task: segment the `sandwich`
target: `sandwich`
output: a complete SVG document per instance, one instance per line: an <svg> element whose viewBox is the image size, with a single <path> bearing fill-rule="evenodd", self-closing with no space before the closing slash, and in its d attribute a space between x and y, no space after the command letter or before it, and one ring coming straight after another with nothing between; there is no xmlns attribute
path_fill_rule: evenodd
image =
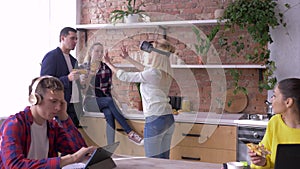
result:
<svg viewBox="0 0 300 169"><path fill-rule="evenodd" d="M250 143L249 143L247 144L246 144L249 150L253 151L254 152L259 156L261 156L265 158L266 156L267 155L272 153L269 151L262 145Z"/></svg>

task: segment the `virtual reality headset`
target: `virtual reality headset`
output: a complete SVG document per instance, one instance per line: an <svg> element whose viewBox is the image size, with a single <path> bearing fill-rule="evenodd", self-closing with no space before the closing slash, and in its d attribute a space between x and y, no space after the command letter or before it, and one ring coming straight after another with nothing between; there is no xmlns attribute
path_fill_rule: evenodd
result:
<svg viewBox="0 0 300 169"><path fill-rule="evenodd" d="M147 41L143 41L140 46L140 50L150 53L153 51L155 52L169 57L171 53L169 52L164 51L159 49L154 48L152 43Z"/></svg>

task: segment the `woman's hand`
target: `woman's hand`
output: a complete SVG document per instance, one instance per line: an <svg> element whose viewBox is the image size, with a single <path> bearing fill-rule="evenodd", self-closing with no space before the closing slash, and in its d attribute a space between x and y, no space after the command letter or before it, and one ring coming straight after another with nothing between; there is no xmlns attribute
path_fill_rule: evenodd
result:
<svg viewBox="0 0 300 169"><path fill-rule="evenodd" d="M108 52L109 51L105 50L105 54L103 55L102 62L104 62L106 64L111 64L110 59L109 55L108 57Z"/></svg>
<svg viewBox="0 0 300 169"><path fill-rule="evenodd" d="M125 58L129 57L128 50L125 46L122 46L121 49L122 53L120 55L123 59L127 59Z"/></svg>
<svg viewBox="0 0 300 169"><path fill-rule="evenodd" d="M266 158L262 157L263 156L258 156L254 151L250 150L248 150L248 155L250 156L252 163L258 166L265 166L266 164Z"/></svg>

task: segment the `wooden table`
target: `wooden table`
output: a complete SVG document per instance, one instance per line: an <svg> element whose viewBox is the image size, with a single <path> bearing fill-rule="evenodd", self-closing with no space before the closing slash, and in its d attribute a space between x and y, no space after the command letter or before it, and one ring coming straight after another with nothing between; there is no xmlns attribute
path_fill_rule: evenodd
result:
<svg viewBox="0 0 300 169"><path fill-rule="evenodd" d="M221 164L210 163L200 162L192 162L181 160L158 159L156 158L136 157L122 157L120 158L113 158L113 159L117 166L117 167L113 169L220 169L224 166Z"/></svg>

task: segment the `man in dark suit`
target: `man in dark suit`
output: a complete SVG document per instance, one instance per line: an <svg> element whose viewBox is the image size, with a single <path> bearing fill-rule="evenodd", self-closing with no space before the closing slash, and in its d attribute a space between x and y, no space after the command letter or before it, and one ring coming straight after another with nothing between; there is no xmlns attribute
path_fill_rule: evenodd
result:
<svg viewBox="0 0 300 169"><path fill-rule="evenodd" d="M70 27L66 27L61 30L59 37L60 46L55 49L48 52L44 57L42 61L40 74L41 76L46 75L50 75L59 78L62 82L64 86L64 93L65 99L68 103L67 108L67 112L73 121L75 126L79 127L79 121L78 117L83 114L82 104L81 99L82 101L80 90L81 86L79 80L79 75L80 75L78 71L74 70L78 65L77 60L69 52L74 49L77 43L77 33L76 29Z"/></svg>

